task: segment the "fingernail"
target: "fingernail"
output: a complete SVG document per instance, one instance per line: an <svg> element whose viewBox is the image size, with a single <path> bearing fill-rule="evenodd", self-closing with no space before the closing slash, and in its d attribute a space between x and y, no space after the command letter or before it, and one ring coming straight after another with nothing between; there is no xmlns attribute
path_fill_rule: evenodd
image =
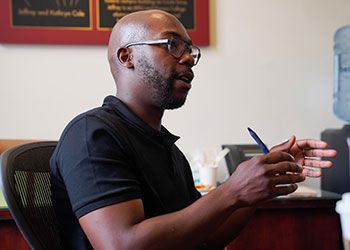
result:
<svg viewBox="0 0 350 250"><path fill-rule="evenodd" d="M302 173L303 169L302 165L298 164L297 164L299 168L301 173Z"/></svg>

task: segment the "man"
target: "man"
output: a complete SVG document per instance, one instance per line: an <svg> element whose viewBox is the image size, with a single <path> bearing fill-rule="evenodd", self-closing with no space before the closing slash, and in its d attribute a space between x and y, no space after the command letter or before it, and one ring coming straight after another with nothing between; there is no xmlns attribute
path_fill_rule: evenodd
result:
<svg viewBox="0 0 350 250"><path fill-rule="evenodd" d="M108 51L108 56L112 74L117 86L117 94L106 98L102 107L91 110L78 116L68 125L63 134L51 160L53 193L57 215L65 247L76 249L88 249L92 247L96 249L197 249L203 247L210 249L222 248L236 236L246 223L258 203L277 196L289 194L297 189L296 183L304 180L305 176L320 177L320 171L306 169L301 166L331 167L331 162L312 159L307 157L335 156L336 151L326 149L326 143L315 140L297 140L294 136L287 142L273 148L269 154L256 157L241 164L228 180L210 193L201 197L194 187L190 167L184 156L174 143L178 138L166 130L160 123L165 109L176 109L183 105L190 89L193 76L192 67L197 64L200 57L200 50L193 45L184 27L174 16L160 10L149 10L130 14L118 21L111 34Z"/></svg>

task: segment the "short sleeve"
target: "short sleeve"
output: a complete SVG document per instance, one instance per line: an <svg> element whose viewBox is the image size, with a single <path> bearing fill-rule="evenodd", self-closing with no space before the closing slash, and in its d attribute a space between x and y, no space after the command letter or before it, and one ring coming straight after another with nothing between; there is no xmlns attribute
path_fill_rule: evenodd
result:
<svg viewBox="0 0 350 250"><path fill-rule="evenodd" d="M133 199L141 198L140 184L132 167L128 158L127 146L123 145L122 135L118 134L117 130L110 127L100 118L95 116L87 115L77 120L66 130L61 139L61 143L57 151L56 162L60 175L65 186L74 212L78 218L92 211L102 207Z"/></svg>

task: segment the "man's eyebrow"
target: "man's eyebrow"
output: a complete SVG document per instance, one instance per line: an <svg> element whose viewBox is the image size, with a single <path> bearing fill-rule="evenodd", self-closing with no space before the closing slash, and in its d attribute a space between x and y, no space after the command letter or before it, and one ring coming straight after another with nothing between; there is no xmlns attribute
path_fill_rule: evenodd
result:
<svg viewBox="0 0 350 250"><path fill-rule="evenodd" d="M189 39L187 39L183 37L177 33L172 31L168 31L166 32L162 32L161 35L174 37L177 38L178 38L186 42L187 43L192 45L192 41Z"/></svg>

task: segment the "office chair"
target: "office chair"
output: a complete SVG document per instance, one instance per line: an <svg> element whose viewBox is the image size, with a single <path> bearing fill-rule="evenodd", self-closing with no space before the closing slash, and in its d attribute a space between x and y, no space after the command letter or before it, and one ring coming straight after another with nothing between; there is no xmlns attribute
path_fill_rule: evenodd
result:
<svg viewBox="0 0 350 250"><path fill-rule="evenodd" d="M12 147L24 144L33 142L37 142L38 140L20 139L6 139L2 138L1 140L0 138L0 154L4 152L8 149Z"/></svg>
<svg viewBox="0 0 350 250"><path fill-rule="evenodd" d="M3 189L3 193L9 209L17 225L32 249L62 249L58 232L55 221L55 215L51 200L50 179L50 170L49 161L57 142L34 142L10 148L3 153L0 160L1 168L1 178Z"/></svg>

